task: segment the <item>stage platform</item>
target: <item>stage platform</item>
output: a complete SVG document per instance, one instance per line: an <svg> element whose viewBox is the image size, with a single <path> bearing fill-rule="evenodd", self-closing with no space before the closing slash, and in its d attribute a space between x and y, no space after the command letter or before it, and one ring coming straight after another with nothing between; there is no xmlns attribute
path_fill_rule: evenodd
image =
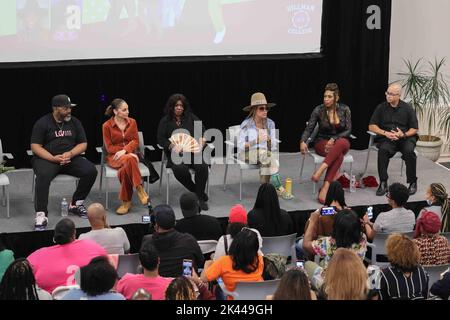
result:
<svg viewBox="0 0 450 320"><path fill-rule="evenodd" d="M227 189L223 190L224 165L213 164L211 168L210 183L210 209L206 214L222 218L227 217L230 207L237 203L242 203L249 211L253 206L259 185L258 170L247 170L243 172L243 200L239 202L239 168L236 164L229 167L227 181ZM8 173L10 180L10 218L6 219L6 207L0 207L0 233L13 233L33 231L34 225L34 207L31 196L32 169L21 169ZM293 191L295 199L287 201L280 198L280 206L288 212L301 212L314 210L320 206L312 195L312 183L309 179L313 169L313 163L310 157L305 159L304 177L300 181L299 174L301 157L300 153L281 153L280 158L280 173L283 180L288 177L293 180ZM442 182L450 191L450 170L425 158L418 156L418 193L410 198L408 202L423 201L426 187L433 182ZM112 225L140 224L143 216L147 211L146 207L140 205L136 196L132 199L134 204L129 214L122 216L115 214L115 208L120 204L117 198L119 186L117 179L110 179L110 199L108 221ZM53 229L60 218L60 203L63 196L70 199L76 184L67 184L53 183L50 188L49 209L49 230ZM376 188L359 189L354 193L346 192L347 203L350 207L384 204L387 198L375 196ZM174 209L178 220L182 216L179 206L178 198L186 190L171 175L170 186L170 204ZM164 174L161 194L159 190L159 182L150 185L150 194L153 206L165 203L166 177ZM396 182L406 183L405 173L402 178L400 174L401 160L393 159L390 164L389 170L390 178L389 183ZM363 172L367 150L350 150L354 157L353 172L357 174ZM99 193L99 174L97 180L87 200L86 205L95 202L105 203L105 195ZM372 152L367 174L377 176L376 163L377 158L376 152ZM89 227L88 221L77 217L72 217L78 228ZM160 162L154 162L155 168L159 169ZM342 170L350 169L346 166Z"/></svg>

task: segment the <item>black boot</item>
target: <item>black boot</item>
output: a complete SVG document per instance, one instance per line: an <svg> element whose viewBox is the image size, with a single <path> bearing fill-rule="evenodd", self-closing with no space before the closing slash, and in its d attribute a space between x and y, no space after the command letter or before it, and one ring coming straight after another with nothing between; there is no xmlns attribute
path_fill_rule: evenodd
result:
<svg viewBox="0 0 450 320"><path fill-rule="evenodd" d="M414 195L417 191L417 182L414 182L410 184L408 189L409 195Z"/></svg>
<svg viewBox="0 0 450 320"><path fill-rule="evenodd" d="M376 195L379 196L383 196L387 193L388 189L387 185L387 181L381 181L379 186L376 192Z"/></svg>

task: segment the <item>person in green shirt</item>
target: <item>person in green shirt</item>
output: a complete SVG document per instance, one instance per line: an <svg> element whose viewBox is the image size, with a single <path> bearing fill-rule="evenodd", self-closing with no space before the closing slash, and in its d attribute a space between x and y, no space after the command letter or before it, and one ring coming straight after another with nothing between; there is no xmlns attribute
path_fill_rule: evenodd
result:
<svg viewBox="0 0 450 320"><path fill-rule="evenodd" d="M2 241L0 239L0 281L1 281L5 272L8 267L14 260L14 252L6 248Z"/></svg>

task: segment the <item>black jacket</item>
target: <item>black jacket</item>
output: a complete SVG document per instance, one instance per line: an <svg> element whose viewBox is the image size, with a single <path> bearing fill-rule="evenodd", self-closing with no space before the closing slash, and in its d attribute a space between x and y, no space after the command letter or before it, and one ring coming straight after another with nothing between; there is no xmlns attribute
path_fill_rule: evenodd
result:
<svg viewBox="0 0 450 320"><path fill-rule="evenodd" d="M188 259L193 260L193 264L196 270L203 267L204 263L204 258L200 248L195 238L189 234L181 233L176 230L172 230L165 233L154 233L151 235L144 236L142 243L143 244L147 241L151 241L158 251L160 259L159 274L164 277L177 277L182 275L182 269L183 259Z"/></svg>
<svg viewBox="0 0 450 320"><path fill-rule="evenodd" d="M220 222L217 218L207 215L203 215L199 214L194 216L181 219L176 224L175 229L183 233L188 233L192 235L196 240L218 240L223 234Z"/></svg>

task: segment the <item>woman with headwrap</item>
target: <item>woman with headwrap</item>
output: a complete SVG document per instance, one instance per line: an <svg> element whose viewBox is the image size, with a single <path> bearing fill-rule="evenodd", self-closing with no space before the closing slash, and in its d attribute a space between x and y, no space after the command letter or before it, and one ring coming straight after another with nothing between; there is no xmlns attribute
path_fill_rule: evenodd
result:
<svg viewBox="0 0 450 320"><path fill-rule="evenodd" d="M450 223L449 219L450 213L450 203L446 189L443 184L439 183L433 183L426 189L426 199L428 207L422 209L418 216L417 220L421 218L422 214L426 211L430 211L436 214L439 218L441 222L441 232L450 232Z"/></svg>

